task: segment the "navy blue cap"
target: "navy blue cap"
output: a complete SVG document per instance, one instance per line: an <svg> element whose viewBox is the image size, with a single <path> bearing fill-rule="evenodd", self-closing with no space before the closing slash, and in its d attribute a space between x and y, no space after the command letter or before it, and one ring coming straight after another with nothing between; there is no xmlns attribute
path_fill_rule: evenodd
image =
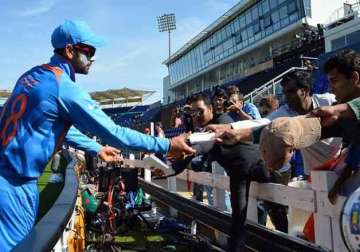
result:
<svg viewBox="0 0 360 252"><path fill-rule="evenodd" d="M78 44L80 43L89 45L95 48L103 46L105 44L105 40L101 37L95 34L88 25L88 24L82 21L70 20L66 20L63 24L57 27L53 32L51 38L51 43L55 49L61 48L65 48L69 44Z"/></svg>

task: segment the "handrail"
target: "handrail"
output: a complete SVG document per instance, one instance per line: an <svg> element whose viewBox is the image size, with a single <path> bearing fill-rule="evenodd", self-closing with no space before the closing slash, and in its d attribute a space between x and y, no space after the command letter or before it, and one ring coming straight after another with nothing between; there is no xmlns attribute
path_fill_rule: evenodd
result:
<svg viewBox="0 0 360 252"><path fill-rule="evenodd" d="M12 250L16 252L30 251L45 252L50 251L54 246L63 233L65 228L71 217L73 212L77 196L77 192L79 183L74 170L74 166L76 165L77 161L76 157L72 157L66 168L65 183L62 191L52 207L25 238Z"/></svg>
<svg viewBox="0 0 360 252"><path fill-rule="evenodd" d="M261 94L271 88L272 88L274 92L275 88L275 85L279 83L284 75L295 70L306 70L306 68L300 67L291 67L291 68L282 73L274 78L270 80L261 86L255 89L251 92L249 94L245 95L244 100L250 100L250 102L253 102L254 97L255 97Z"/></svg>

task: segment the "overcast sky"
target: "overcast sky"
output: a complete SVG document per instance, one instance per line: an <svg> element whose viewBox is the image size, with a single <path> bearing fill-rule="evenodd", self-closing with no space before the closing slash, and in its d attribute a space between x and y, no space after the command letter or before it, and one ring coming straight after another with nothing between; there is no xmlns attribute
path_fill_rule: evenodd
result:
<svg viewBox="0 0 360 252"><path fill-rule="evenodd" d="M31 67L48 62L52 52L50 37L54 28L66 19L74 19L87 21L95 32L105 37L108 44L97 51L96 60L88 76L77 76L77 83L89 91L123 88L124 87L158 91L150 100L159 100L162 96L162 78L167 74L167 68L161 64L168 54L168 46L167 33L158 33L156 17L165 13L175 13L177 21L177 29L172 35L172 52L178 49L208 25L238 2L234 0L105 0L60 0L28 0L24 1L16 0L10 1L1 0L0 31L1 36L0 45L0 65L1 69L0 80L0 89L12 89L18 77Z"/></svg>

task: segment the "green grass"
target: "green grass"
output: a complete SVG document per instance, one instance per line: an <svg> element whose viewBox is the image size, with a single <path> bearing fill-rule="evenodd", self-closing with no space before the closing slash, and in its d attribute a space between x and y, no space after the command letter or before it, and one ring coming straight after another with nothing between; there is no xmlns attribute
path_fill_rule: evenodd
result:
<svg viewBox="0 0 360 252"><path fill-rule="evenodd" d="M37 221L39 221L47 212L52 206L61 192L64 184L63 182L57 183L48 183L50 175L52 174L51 169L51 160L46 167L42 175L38 180L39 200L39 209ZM59 172L63 174L65 174L65 169L67 164L66 160L62 157L61 158L59 168Z"/></svg>
<svg viewBox="0 0 360 252"><path fill-rule="evenodd" d="M147 248L150 252L156 251L160 251L160 249L167 245L172 243L171 235L167 234L162 234L152 231L144 232L138 224L134 226L130 230L123 235L119 235L115 237L115 242L121 246L122 245L126 247L121 251L128 252L137 251L136 248ZM185 252L189 251L189 247L185 245L180 245L175 245L177 251L181 252Z"/></svg>

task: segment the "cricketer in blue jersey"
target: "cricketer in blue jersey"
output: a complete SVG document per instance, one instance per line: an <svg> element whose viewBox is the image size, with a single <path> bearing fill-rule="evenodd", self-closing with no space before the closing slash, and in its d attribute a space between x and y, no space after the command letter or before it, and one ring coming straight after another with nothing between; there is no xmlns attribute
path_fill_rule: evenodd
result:
<svg viewBox="0 0 360 252"><path fill-rule="evenodd" d="M83 135L80 131L88 130L108 144L117 148L127 147L131 149L159 153L166 153L175 156L191 154L195 151L185 144L185 135L171 139L152 137L133 130L116 125L100 108L88 93L75 84L75 73L88 74L96 48L103 44L103 40L92 32L86 23L79 21L65 21L65 23L56 28L53 33L51 39L55 54L47 64L36 66L23 74L18 80L11 95L2 110L0 120L0 251L9 251L27 235L33 226L37 213L38 202L37 179L42 173L47 163L54 153L62 144L63 140L77 148L81 149L106 160L107 156L111 157L117 154L113 149L105 149L99 144Z"/></svg>

